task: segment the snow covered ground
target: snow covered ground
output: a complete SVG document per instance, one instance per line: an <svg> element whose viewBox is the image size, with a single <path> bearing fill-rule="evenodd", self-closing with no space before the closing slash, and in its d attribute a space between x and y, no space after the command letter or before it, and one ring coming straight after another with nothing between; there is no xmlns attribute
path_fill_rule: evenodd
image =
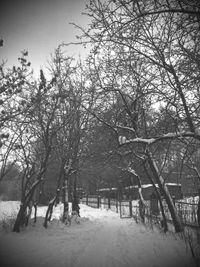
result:
<svg viewBox="0 0 200 267"><path fill-rule="evenodd" d="M189 249L183 240L173 234L163 234L154 228L154 232L149 228L136 223L133 219L120 219L119 214L111 211L92 208L81 204L80 209L81 216L79 225L75 222L70 226L64 225L57 220L60 215L60 205L54 211L54 219L46 230L42 225L44 218L39 217L36 224L32 223L20 233L4 232L0 232L0 262L5 267L103 267L156 267L195 266ZM16 202L0 202L0 218L10 215L16 214L20 204ZM44 216L47 207L40 207L38 216Z"/></svg>

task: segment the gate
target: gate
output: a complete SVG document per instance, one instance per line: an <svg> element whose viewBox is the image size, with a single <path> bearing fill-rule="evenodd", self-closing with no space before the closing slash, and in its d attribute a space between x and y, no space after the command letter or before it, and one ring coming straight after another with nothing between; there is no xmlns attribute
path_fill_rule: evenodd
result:
<svg viewBox="0 0 200 267"><path fill-rule="evenodd" d="M132 201L122 200L118 203L120 204L120 218L131 218L132 216Z"/></svg>

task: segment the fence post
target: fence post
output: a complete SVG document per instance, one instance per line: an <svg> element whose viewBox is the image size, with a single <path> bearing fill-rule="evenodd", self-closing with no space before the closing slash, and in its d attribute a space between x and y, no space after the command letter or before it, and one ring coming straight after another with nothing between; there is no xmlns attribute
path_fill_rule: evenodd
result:
<svg viewBox="0 0 200 267"><path fill-rule="evenodd" d="M200 225L200 187L198 190L199 199L198 201L197 212L197 219L199 227Z"/></svg>
<svg viewBox="0 0 200 267"><path fill-rule="evenodd" d="M112 208L111 207L110 198L110 193L108 196L108 209Z"/></svg>
<svg viewBox="0 0 200 267"><path fill-rule="evenodd" d="M130 217L132 217L132 200L129 200L129 207L130 213Z"/></svg>
<svg viewBox="0 0 200 267"><path fill-rule="evenodd" d="M120 208L120 218L122 218L121 209L121 199L119 200Z"/></svg>
<svg viewBox="0 0 200 267"><path fill-rule="evenodd" d="M86 196L86 205L88 205L88 193Z"/></svg>
<svg viewBox="0 0 200 267"><path fill-rule="evenodd" d="M97 208L100 208L101 201L101 197L99 195L97 198Z"/></svg>

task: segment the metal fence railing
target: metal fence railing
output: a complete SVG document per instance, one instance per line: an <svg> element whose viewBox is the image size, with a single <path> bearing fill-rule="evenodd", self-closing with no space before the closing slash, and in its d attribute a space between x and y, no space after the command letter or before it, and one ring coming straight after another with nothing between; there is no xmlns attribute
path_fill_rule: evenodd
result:
<svg viewBox="0 0 200 267"><path fill-rule="evenodd" d="M129 201L123 200L125 201L120 201L119 203L120 217L123 218L131 218L132 216L132 203L133 202Z"/></svg>
<svg viewBox="0 0 200 267"><path fill-rule="evenodd" d="M138 220L140 216L139 213L139 205L138 200L123 200L119 201L115 199L104 198L94 195L89 195L81 198L81 203L82 203L95 208L110 209L115 212L119 212L121 218L129 218L133 217ZM175 200L175 206L180 217L183 223L184 224L190 226L195 226L199 227L198 222L197 214L198 204L196 203L191 203ZM147 218L159 220L163 217L161 215L160 208L157 214L152 212L151 201L146 201L145 212L145 217ZM167 220L170 221L172 220L170 212L167 203L163 198L162 202Z"/></svg>
<svg viewBox="0 0 200 267"><path fill-rule="evenodd" d="M197 214L198 206L196 203L177 202L176 203L176 207L178 211L178 213L184 223L197 224L198 222Z"/></svg>
<svg viewBox="0 0 200 267"><path fill-rule="evenodd" d="M179 216L180 217L182 222L186 225L197 226L198 224L197 212L198 208L198 204L196 203L190 203L182 201L175 201L175 206ZM171 217L170 212L167 205L165 201L163 201L163 205L165 210L165 212L167 219L171 220Z"/></svg>
<svg viewBox="0 0 200 267"><path fill-rule="evenodd" d="M82 197L81 202L82 203L94 208L99 208L100 202L100 198L98 196L94 195L89 195Z"/></svg>
<svg viewBox="0 0 200 267"><path fill-rule="evenodd" d="M101 198L99 196L93 195L88 195L81 198L81 203L95 208L110 209L115 212L118 212L119 206L119 201L115 199Z"/></svg>

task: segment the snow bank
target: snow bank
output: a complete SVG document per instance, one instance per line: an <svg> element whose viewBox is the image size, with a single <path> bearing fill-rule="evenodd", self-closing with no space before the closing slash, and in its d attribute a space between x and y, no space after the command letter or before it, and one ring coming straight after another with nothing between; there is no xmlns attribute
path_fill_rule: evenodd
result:
<svg viewBox="0 0 200 267"><path fill-rule="evenodd" d="M20 201L0 201L0 222L3 218L4 219L11 217L16 217L17 214L20 207ZM52 219L59 219L64 205L60 204L56 206L54 209ZM39 206L37 210L37 216L40 217L45 217L46 212L47 210L47 206ZM34 215L34 208L33 208L31 216L33 219Z"/></svg>
<svg viewBox="0 0 200 267"><path fill-rule="evenodd" d="M0 220L1 220L8 217L16 217L18 211L20 206L20 202L18 201L0 201Z"/></svg>

